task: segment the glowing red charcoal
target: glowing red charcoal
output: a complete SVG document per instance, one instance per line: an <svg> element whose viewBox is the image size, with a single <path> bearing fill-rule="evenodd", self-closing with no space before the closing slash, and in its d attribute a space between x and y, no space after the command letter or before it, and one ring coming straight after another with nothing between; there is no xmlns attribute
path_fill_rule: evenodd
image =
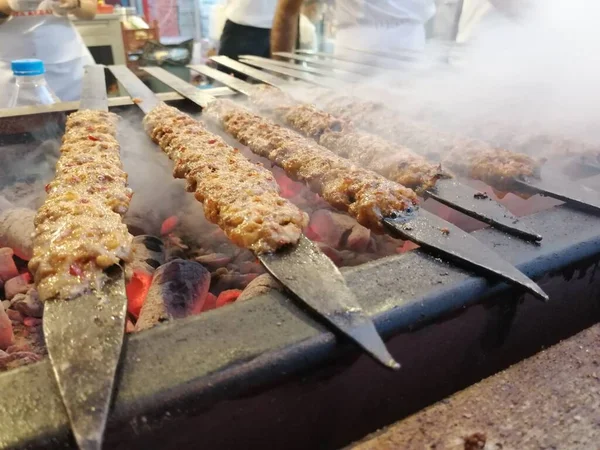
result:
<svg viewBox="0 0 600 450"><path fill-rule="evenodd" d="M126 291L128 300L128 312L137 318L139 315L148 293L152 280L152 275L149 274L143 271L134 271L133 275L126 287Z"/></svg>
<svg viewBox="0 0 600 450"><path fill-rule="evenodd" d="M242 291L237 289L232 289L221 292L217 298L216 303L216 308L219 308L228 304L235 302L240 295L241 295Z"/></svg>
<svg viewBox="0 0 600 450"><path fill-rule="evenodd" d="M402 246L399 246L396 251L400 254L408 252L418 248L420 247L416 244L410 241L405 241Z"/></svg>
<svg viewBox="0 0 600 450"><path fill-rule="evenodd" d="M161 322L186 317L200 312L203 308L208 292L211 279L211 274L200 263L181 259L175 259L159 267L155 273L147 296L136 323L136 331L141 331L152 327Z"/></svg>
<svg viewBox="0 0 600 450"><path fill-rule="evenodd" d="M0 248L0 283L6 281L19 275L19 273L13 258L13 250L9 248Z"/></svg>
<svg viewBox="0 0 600 450"><path fill-rule="evenodd" d="M295 182L283 174L279 173L275 173L275 178L280 187L281 191L280 193L282 197L287 198L291 198L297 195L304 189L304 184Z"/></svg>
<svg viewBox="0 0 600 450"><path fill-rule="evenodd" d="M30 289L30 285L32 278L29 273L23 273L6 281L4 285L5 297L6 299L10 300L18 294L25 293Z"/></svg>
<svg viewBox="0 0 600 450"><path fill-rule="evenodd" d="M213 294L209 292L207 295L206 299L202 308L202 312L208 311L216 308L217 306L217 297Z"/></svg>
<svg viewBox="0 0 600 450"><path fill-rule="evenodd" d="M5 350L14 343L14 335L12 326L12 322L6 313L2 304L0 302L0 350Z"/></svg>
<svg viewBox="0 0 600 450"><path fill-rule="evenodd" d="M179 220L177 216L170 216L162 223L160 232L162 236L165 236L171 233L172 233L179 223Z"/></svg>

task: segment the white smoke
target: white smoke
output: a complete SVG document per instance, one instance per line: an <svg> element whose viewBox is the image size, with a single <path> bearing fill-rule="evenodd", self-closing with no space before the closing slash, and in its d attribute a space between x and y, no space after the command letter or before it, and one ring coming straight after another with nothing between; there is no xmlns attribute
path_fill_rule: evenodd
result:
<svg viewBox="0 0 600 450"><path fill-rule="evenodd" d="M600 28L595 25L600 12L600 3L592 0L546 0L536 3L519 18L513 21L498 17L489 19L481 24L479 32L458 55L458 62L451 68L424 73L405 86L397 86L398 95L389 105L415 117L431 120L438 126L493 140L499 135L535 134L566 138L596 144L600 141L596 123L597 106L600 98L597 82L600 76Z"/></svg>

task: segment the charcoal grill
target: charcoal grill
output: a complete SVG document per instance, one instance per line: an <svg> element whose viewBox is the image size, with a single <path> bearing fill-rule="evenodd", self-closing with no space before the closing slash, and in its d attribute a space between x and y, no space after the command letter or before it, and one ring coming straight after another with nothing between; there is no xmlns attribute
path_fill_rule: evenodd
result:
<svg viewBox="0 0 600 450"><path fill-rule="evenodd" d="M218 449L259 447L278 448L337 448L497 371L600 320L600 283L597 272L600 261L600 230L597 216L560 206L523 218L527 225L544 235L544 245L534 246L489 228L473 234L539 283L552 299L547 305L505 284L495 285L418 251L343 270L348 283L385 338L390 351L404 363L399 373L385 371L350 345L338 345L334 336L282 294L272 292L247 302L168 324L128 338L117 383L117 394L106 437L106 447L119 449L208 447ZM0 446L4 448L74 448L65 412L47 360L0 375L1 401ZM77 105L61 105L55 109L73 110ZM116 100L112 105L125 105L131 102Z"/></svg>

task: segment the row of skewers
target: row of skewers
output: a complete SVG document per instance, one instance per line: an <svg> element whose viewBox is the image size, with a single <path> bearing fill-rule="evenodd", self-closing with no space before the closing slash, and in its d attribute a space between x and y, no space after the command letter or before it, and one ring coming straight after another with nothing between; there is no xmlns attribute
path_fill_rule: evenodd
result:
<svg viewBox="0 0 600 450"><path fill-rule="evenodd" d="M343 117L347 115L365 129L394 141L398 132L405 143L407 139L416 139L422 148L428 148L428 142L440 144L439 139L433 139L429 136L445 137L445 142L440 145L445 150L453 141L466 139L445 133L423 121L423 117L432 118L440 116L446 121L452 122L452 117L430 104L420 102L416 106L403 94L396 98L397 93L368 84L369 100L364 100L366 92L364 88L365 78L361 77L356 83L346 83L335 71L322 69L332 64L330 60L341 58L330 54L316 53L299 51L302 55L278 51L277 56L301 63L301 64L248 55L239 56L241 63L224 56L211 57L222 67L230 69L272 86L284 86L288 84L281 76L295 80L294 89L328 111ZM528 129L524 136L516 136L512 131L508 140L502 131L502 126L492 120L484 133L486 142L468 139L473 145L490 147L487 142L494 142L495 146L506 146L512 150L529 153L530 147L543 146L542 151L544 156L552 159L569 156L586 166L591 166L596 170L600 169L597 147L588 143L558 137L546 132L541 135L529 134L532 130ZM387 105L396 102L409 102L417 112L418 121L412 121ZM339 91L362 92L360 100L356 96L338 95ZM410 72L410 67L403 67L403 72L394 72L394 76L402 79L402 73ZM477 128L469 130L468 134L481 134ZM385 98L387 103L372 100L373 97ZM412 135L415 129L426 133ZM440 149L433 149L439 155Z"/></svg>
<svg viewBox="0 0 600 450"><path fill-rule="evenodd" d="M131 239L119 218L125 212L131 196L119 158L115 135L116 117L107 111L103 79L103 67L88 67L80 111L69 118L55 180L49 186L49 196L38 214L32 270L38 284L47 288L44 330L52 363L77 442L81 448L100 448L124 329L126 299L121 265L129 259ZM387 232L415 242L427 250L522 286L538 298L547 299L546 294L530 279L475 239L453 225L419 208L419 196L438 195L447 179L460 207L532 241L541 238L523 226L514 226L508 212L487 198L484 207L473 207L480 201L445 170L417 153L356 129L347 117L339 118L309 105L301 104L278 89L252 89L252 102L267 118L230 101L217 100L157 68L148 71L202 107L206 116L255 153L284 169L287 175L304 183L335 207L355 217L357 221L377 233ZM207 130L202 123L157 100L153 93L127 68L115 65L111 70L145 114L144 129L174 163L174 177L186 179L186 188L203 204L206 217L218 225L235 244L252 250L270 273L313 310L388 368L399 368L333 263L301 234L308 217L282 196L270 170L251 162L221 138ZM485 162L470 156L454 169L503 183L516 180L512 172L498 176L494 168L512 167L510 151L505 154L509 165L477 169ZM537 176L537 165L528 159L516 157L528 176ZM92 306L96 312L86 323L87 310ZM81 338L82 327L87 328L89 338ZM276 123L272 118L281 121L296 132ZM81 345L94 351L81 351Z"/></svg>
<svg viewBox="0 0 600 450"><path fill-rule="evenodd" d="M418 195L411 189L364 168L305 138L301 135L232 102L219 101L204 94L192 87L189 98L205 108L205 115L220 123L224 129L256 154L264 157L283 169L290 178L304 182L333 206L353 216L362 224L378 234L390 230L393 234L414 242L436 253L451 259L456 259L522 286L539 297L546 298L538 286L473 238L447 222L418 208ZM162 70L148 67L147 71L187 97L191 86ZM511 214L499 205L486 201L501 211L496 216L502 219ZM468 190L470 204L477 203L476 191Z"/></svg>

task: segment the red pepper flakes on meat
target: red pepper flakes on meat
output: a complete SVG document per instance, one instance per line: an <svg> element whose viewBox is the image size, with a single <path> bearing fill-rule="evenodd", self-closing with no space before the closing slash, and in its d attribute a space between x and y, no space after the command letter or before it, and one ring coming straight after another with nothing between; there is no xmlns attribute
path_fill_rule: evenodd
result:
<svg viewBox="0 0 600 450"><path fill-rule="evenodd" d="M69 268L69 273L74 276L81 276L83 273L82 268L75 264L71 264Z"/></svg>
<svg viewBox="0 0 600 450"><path fill-rule="evenodd" d="M210 143L211 145L217 142L216 139L211 139L207 141L209 145Z"/></svg>
<svg viewBox="0 0 600 450"><path fill-rule="evenodd" d="M120 216L127 211L128 202L123 193L128 192L126 177L119 160L119 147L116 137L117 116L108 112L86 110L73 113L67 121L55 178L49 185L49 191L43 206L37 211L35 232L33 243L33 257L29 260L28 267L34 275L39 296L42 301L55 297L67 300L76 296L91 287L101 287L108 275L103 270L120 260L129 261L131 257L130 247L131 237ZM99 195L95 190L101 183L97 175L106 173L103 192ZM110 144L110 150L105 152L100 150L102 144Z"/></svg>
<svg viewBox="0 0 600 450"><path fill-rule="evenodd" d="M45 192L48 193L50 189L50 183L49 183L45 185Z"/></svg>

